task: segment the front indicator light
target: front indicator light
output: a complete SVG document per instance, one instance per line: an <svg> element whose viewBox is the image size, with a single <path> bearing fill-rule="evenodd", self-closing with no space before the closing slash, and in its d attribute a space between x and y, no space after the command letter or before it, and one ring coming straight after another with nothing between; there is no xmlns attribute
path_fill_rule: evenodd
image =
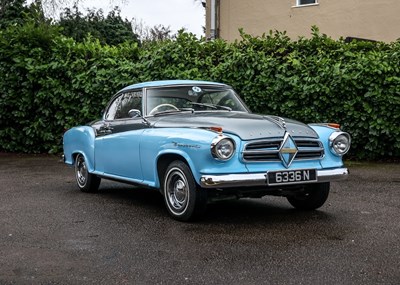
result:
<svg viewBox="0 0 400 285"><path fill-rule="evenodd" d="M344 132L333 132L329 139L331 150L334 154L338 156L342 156L348 152L350 148L351 142L351 138L349 134Z"/></svg>
<svg viewBox="0 0 400 285"><path fill-rule="evenodd" d="M215 138L211 145L211 152L213 157L220 160L229 160L233 155L235 151L235 145L234 141L230 138L225 136L217 136L219 137Z"/></svg>

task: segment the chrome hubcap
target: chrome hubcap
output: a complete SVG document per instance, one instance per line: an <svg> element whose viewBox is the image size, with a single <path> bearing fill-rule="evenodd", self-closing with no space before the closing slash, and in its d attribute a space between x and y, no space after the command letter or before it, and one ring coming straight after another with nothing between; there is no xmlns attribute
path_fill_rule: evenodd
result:
<svg viewBox="0 0 400 285"><path fill-rule="evenodd" d="M76 178L79 185L83 187L86 184L88 172L87 169L86 164L83 157L82 158L81 156L77 158L76 169Z"/></svg>
<svg viewBox="0 0 400 285"><path fill-rule="evenodd" d="M189 194L188 183L184 174L181 170L177 168L172 168L167 174L167 178L165 184L165 193L167 196L167 201L172 211L180 212L184 211L187 206L189 198Z"/></svg>

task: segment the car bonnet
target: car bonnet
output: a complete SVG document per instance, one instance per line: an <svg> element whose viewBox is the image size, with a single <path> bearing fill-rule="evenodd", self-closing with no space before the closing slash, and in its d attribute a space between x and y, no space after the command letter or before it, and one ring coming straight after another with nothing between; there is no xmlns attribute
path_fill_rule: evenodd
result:
<svg viewBox="0 0 400 285"><path fill-rule="evenodd" d="M152 125L156 128L175 128L179 127L186 128L208 128L215 127L222 128L224 133L230 133L238 136L243 140L248 140L272 137L282 137L287 132L296 137L318 138L317 133L310 127L303 123L290 119L267 115L261 115L238 112L196 112L189 114L185 113L173 114L169 114L164 116L154 117Z"/></svg>

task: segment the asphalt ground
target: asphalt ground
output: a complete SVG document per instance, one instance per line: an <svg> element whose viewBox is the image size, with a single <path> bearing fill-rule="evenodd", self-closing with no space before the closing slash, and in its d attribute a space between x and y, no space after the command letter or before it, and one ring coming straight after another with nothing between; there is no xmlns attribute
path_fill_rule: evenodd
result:
<svg viewBox="0 0 400 285"><path fill-rule="evenodd" d="M223 202L210 205L203 219L195 223L183 223L172 220L167 214L161 195L157 192L103 180L98 194L81 193L75 186L73 170L62 163L58 157L45 155L26 155L0 154L0 284L400 284L400 164L372 164L349 162L350 175L348 180L332 183L330 196L327 203L318 211L302 212L294 210L284 198L272 197Z"/></svg>

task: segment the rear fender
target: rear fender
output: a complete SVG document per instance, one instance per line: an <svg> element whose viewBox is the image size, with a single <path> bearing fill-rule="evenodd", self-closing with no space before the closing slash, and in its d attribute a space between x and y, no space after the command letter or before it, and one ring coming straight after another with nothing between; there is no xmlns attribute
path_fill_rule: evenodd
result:
<svg viewBox="0 0 400 285"><path fill-rule="evenodd" d="M85 158L89 173L95 171L94 153L94 147L95 133L93 128L89 126L79 126L71 129L66 132L63 137L63 141L64 159L66 164L71 165L75 164L75 159L78 154L82 154Z"/></svg>

